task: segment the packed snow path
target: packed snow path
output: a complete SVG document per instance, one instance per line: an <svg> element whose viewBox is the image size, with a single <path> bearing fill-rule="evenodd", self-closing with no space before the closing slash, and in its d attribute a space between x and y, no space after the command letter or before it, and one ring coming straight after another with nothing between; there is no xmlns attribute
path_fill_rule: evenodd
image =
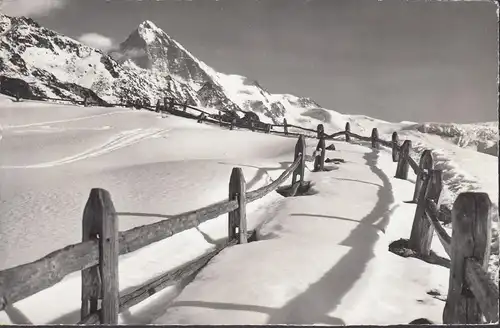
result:
<svg viewBox="0 0 500 328"><path fill-rule="evenodd" d="M434 288L446 294L448 269L431 266L417 260L400 258L388 251L388 244L396 239L408 237L415 207L403 201L411 199L414 184L392 178L396 164L392 162L389 152L352 144L336 143L338 152L329 152L330 157L341 157L347 162L334 167L334 171L308 174L307 179L312 180L316 194L284 199L277 202L263 214L266 222L259 232L259 241L226 249L213 260L183 291L168 308L167 312L152 323L165 324L381 324L407 323L419 317L426 317L440 323L444 303L425 293Z"/></svg>
<svg viewBox="0 0 500 328"><path fill-rule="evenodd" d="M307 180L313 180L316 194L286 199L274 193L247 206L249 229L259 228L259 241L227 249L213 261L183 291L181 286L168 288L120 314L120 322L129 324L162 323L240 324L297 323L396 324L422 317L441 322L449 273L447 269L412 259L401 259L387 250L391 241L409 237L416 205L403 203L413 196L414 183L393 178L396 166L386 148L376 151L364 146L335 141L337 151L327 152L327 157L346 159L331 172L307 173ZM296 139L242 131L228 131L172 116L163 120L155 113L112 109L99 109L38 103L26 103L2 108L1 114L3 129L0 150L5 155L0 158L1 226L0 263L1 269L32 261L81 239L81 215L91 187L101 187L110 191L120 218L120 231L164 219L170 215L192 210L226 198L231 167L242 167L249 191L271 182L291 163ZM227 236L227 214L199 226L120 258L120 290L124 292L210 250ZM53 323L76 323L79 319L80 297L80 272L68 276L60 283L15 304L12 308L0 313L0 323L36 324ZM444 254L438 239L434 238L432 250ZM312 154L317 142L308 139L308 154ZM442 295L434 297L426 293L432 290ZM40 307L50 303L58 307ZM179 297L169 304L180 291Z"/></svg>

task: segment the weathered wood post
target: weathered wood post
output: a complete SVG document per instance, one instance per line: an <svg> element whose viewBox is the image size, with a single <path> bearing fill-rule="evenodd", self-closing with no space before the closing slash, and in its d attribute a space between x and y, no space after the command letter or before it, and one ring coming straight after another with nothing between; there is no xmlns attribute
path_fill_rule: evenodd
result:
<svg viewBox="0 0 500 328"><path fill-rule="evenodd" d="M218 119L220 127L222 127L223 123L222 125L222 116L221 111L218 111Z"/></svg>
<svg viewBox="0 0 500 328"><path fill-rule="evenodd" d="M467 192L459 195L453 204L452 215L451 261L448 295L443 314L443 324L480 324L482 315L476 298L470 290L467 282L465 266L468 261L472 260L476 261L485 269L487 268L489 259L491 240L491 202L487 193L481 193Z"/></svg>
<svg viewBox="0 0 500 328"><path fill-rule="evenodd" d="M117 324L119 307L119 295L118 258L119 254L118 235L118 218L109 192L103 189L95 188L91 190L90 195L85 207L83 217L83 241L87 241L93 239L97 239L99 244L99 264L95 266L82 271L82 291L81 318L83 319L88 315L97 311L98 299L102 299L101 306L101 313L100 324Z"/></svg>
<svg viewBox="0 0 500 328"><path fill-rule="evenodd" d="M297 181L297 176L300 176L300 184L304 184L305 164L305 158L306 148L305 137L302 135L300 135L296 145L295 147L294 162L295 162L300 155L302 157L298 166L294 171L292 175L292 187Z"/></svg>
<svg viewBox="0 0 500 328"><path fill-rule="evenodd" d="M235 125L236 125L236 119L232 119L231 122L230 126L230 130L233 130Z"/></svg>
<svg viewBox="0 0 500 328"><path fill-rule="evenodd" d="M255 125L253 120L251 120L249 121L250 125L250 128L253 133L255 130Z"/></svg>
<svg viewBox="0 0 500 328"><path fill-rule="evenodd" d="M237 239L239 244L247 243L247 233L246 210L246 182L241 168L235 167L232 171L229 184L229 200L236 200L238 203L238 208L228 213L228 224L229 230L228 237L230 241Z"/></svg>
<svg viewBox="0 0 500 328"><path fill-rule="evenodd" d="M326 150L325 139L321 138L318 143L316 150L316 152L319 152L319 154L317 153L315 157L314 168L314 172L324 171L324 166Z"/></svg>
<svg viewBox="0 0 500 328"><path fill-rule="evenodd" d="M351 136L350 138L349 132L350 134L350 124L348 121L345 126L345 140L346 142L350 142Z"/></svg>
<svg viewBox="0 0 500 328"><path fill-rule="evenodd" d="M433 226L426 216L425 211L426 205L428 200L433 200L437 205L442 189L442 170L434 170L430 169L428 175L423 176L421 189L419 190L420 194L412 226L409 243L409 248L415 250L419 255L428 256L430 255L431 244L434 230Z"/></svg>
<svg viewBox="0 0 500 328"><path fill-rule="evenodd" d="M163 110L167 111L168 109L169 99L170 98L165 96L163 100Z"/></svg>
<svg viewBox="0 0 500 328"><path fill-rule="evenodd" d="M399 160L399 138L397 132L393 132L392 137L392 158L393 162L398 162Z"/></svg>
<svg viewBox="0 0 500 328"><path fill-rule="evenodd" d="M371 147L375 149L379 149L379 136L377 127L372 129L371 138Z"/></svg>
<svg viewBox="0 0 500 328"><path fill-rule="evenodd" d="M411 140L405 140L401 147L399 154L399 159L395 176L395 178L406 180L408 178L409 162L408 160L410 151L412 144Z"/></svg>
<svg viewBox="0 0 500 328"><path fill-rule="evenodd" d="M175 104L175 101L173 97L171 99L170 97L169 108L168 110L171 112L173 112Z"/></svg>
<svg viewBox="0 0 500 328"><path fill-rule="evenodd" d="M266 127L266 133L268 133L269 134L271 130L272 126L271 124L267 124Z"/></svg>
<svg viewBox="0 0 500 328"><path fill-rule="evenodd" d="M88 107L88 96L85 96L84 99L84 104L83 102L84 106L84 107Z"/></svg>
<svg viewBox="0 0 500 328"><path fill-rule="evenodd" d="M284 131L285 135L288 135L288 126L286 118L283 119Z"/></svg>
<svg viewBox="0 0 500 328"><path fill-rule="evenodd" d="M161 103L159 98L156 104L155 110L156 112L160 112L161 110Z"/></svg>
<svg viewBox="0 0 500 328"><path fill-rule="evenodd" d="M324 125L322 124L318 124L317 129L317 139L319 139L323 138L324 132Z"/></svg>
<svg viewBox="0 0 500 328"><path fill-rule="evenodd" d="M186 112L188 104L188 100L186 100L183 105L183 112Z"/></svg>
<svg viewBox="0 0 500 328"><path fill-rule="evenodd" d="M422 188L423 177L426 173L425 174L426 170L429 170L433 168L433 160L431 150L426 149L422 154L419 163L419 167L421 170L417 175L415 184L415 188L412 202L417 204L419 197L420 193L420 189Z"/></svg>

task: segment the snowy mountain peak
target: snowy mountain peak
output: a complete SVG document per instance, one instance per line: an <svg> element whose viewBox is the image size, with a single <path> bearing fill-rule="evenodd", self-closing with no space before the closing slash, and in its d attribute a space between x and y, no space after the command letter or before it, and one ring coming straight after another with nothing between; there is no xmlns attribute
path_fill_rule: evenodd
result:
<svg viewBox="0 0 500 328"><path fill-rule="evenodd" d="M153 22L149 20L144 20L139 26L140 29L145 29L160 30Z"/></svg>
<svg viewBox="0 0 500 328"><path fill-rule="evenodd" d="M139 34L144 41L148 44L150 44L154 42L159 38L163 39L169 43L171 42L171 38L161 29L158 27L152 22L148 20L142 22L137 29L138 34Z"/></svg>
<svg viewBox="0 0 500 328"><path fill-rule="evenodd" d="M166 33L152 22L147 20L140 24L120 46L118 51L113 54L114 58L118 58L118 61L123 63L127 60L131 60L139 67L143 69L155 71L163 75L173 75L184 81L197 83L201 86L203 83L212 81L206 73L200 66L198 60L188 53L175 41Z"/></svg>
<svg viewBox="0 0 500 328"><path fill-rule="evenodd" d="M99 103L124 103L140 101L153 104L165 97L173 97L180 102L188 101L190 104L224 111L253 111L265 122L281 122L285 116L292 122L317 124L324 121L313 119L305 113L314 107L320 107L314 101L294 96L272 94L256 81L237 74L226 74L218 72L200 60L149 19L141 23L137 27L119 47L108 54L83 44L73 39L41 26L31 19L24 17L10 17L0 13L0 92L12 95L19 93L24 98L48 97L79 100L90 96L92 101Z"/></svg>

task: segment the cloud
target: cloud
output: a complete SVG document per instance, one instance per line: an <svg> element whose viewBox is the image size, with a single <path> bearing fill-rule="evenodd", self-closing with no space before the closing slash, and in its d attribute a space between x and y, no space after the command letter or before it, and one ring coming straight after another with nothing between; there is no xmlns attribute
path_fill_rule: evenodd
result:
<svg viewBox="0 0 500 328"><path fill-rule="evenodd" d="M91 47L103 50L103 51L107 51L112 49L113 47L113 41L112 39L97 33L87 33L82 35L77 39L81 42Z"/></svg>
<svg viewBox="0 0 500 328"><path fill-rule="evenodd" d="M119 51L113 52L111 53L111 57L116 60L118 61L139 58L147 55L145 50L143 49L129 49L122 52L117 52Z"/></svg>
<svg viewBox="0 0 500 328"><path fill-rule="evenodd" d="M0 0L0 11L5 14L11 16L24 16L31 17L44 16L55 10L61 9L66 5L67 1L65 0Z"/></svg>

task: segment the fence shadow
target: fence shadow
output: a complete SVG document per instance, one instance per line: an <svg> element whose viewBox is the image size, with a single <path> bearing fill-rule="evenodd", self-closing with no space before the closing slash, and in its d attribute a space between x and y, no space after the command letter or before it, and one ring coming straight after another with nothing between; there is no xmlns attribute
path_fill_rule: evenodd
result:
<svg viewBox="0 0 500 328"><path fill-rule="evenodd" d="M365 162L370 168L381 180L382 184L377 193L377 202L370 213L360 220L358 225L341 244L350 247L348 253L344 256L327 272L316 282L310 285L308 289L293 299L280 309L272 313L266 324L279 324L287 321L290 316L295 317L294 324L312 324L323 323L324 318L338 307L342 299L362 275L368 262L374 257L373 247L379 237L376 229L368 230L364 227L368 224L376 226L380 230L385 229L391 212L390 208L394 200L392 192L392 186L388 177L376 166L380 151L373 149L364 155ZM376 223L380 218L380 223Z"/></svg>
<svg viewBox="0 0 500 328"><path fill-rule="evenodd" d="M195 227L195 228L203 237L207 243L217 246L221 246L227 241L227 237L220 238L218 239L214 239L208 234L203 231L198 227Z"/></svg>
<svg viewBox="0 0 500 328"><path fill-rule="evenodd" d="M353 222L359 224L364 224L366 223L361 220L357 220L343 217L335 216L331 216L318 214L302 213L293 213L289 215L292 216L302 216L311 217L328 218L336 220L339 220ZM373 227L373 228L382 232L385 232L382 228L376 225L372 224L367 224L369 225ZM388 212L393 212L394 210L397 206L395 206Z"/></svg>
<svg viewBox="0 0 500 328"><path fill-rule="evenodd" d="M163 290L153 299L148 299L147 305L139 305L139 307L132 312L129 308L120 313L124 325L139 325L152 324L153 321L160 316L165 313L165 311L173 301L194 278L194 276L186 278L173 286L168 287L168 290Z"/></svg>
<svg viewBox="0 0 500 328"><path fill-rule="evenodd" d="M274 312L278 311L278 309L270 307L255 305L247 305L230 303L218 302L192 301L179 301L171 305L170 308L179 307L196 307L213 309L218 310L228 310L254 312L260 313L267 314L272 317ZM325 315L321 317L319 322L329 325L345 325L345 323L342 319ZM293 320L287 320L285 324L298 324Z"/></svg>
<svg viewBox="0 0 500 328"><path fill-rule="evenodd" d="M255 186L260 180L264 178L265 175L268 175L271 180L272 183L273 179L269 176L268 171L282 170L284 171L294 162L287 161L283 161L285 162L279 162L280 167L260 167L252 165L223 162L219 162L219 164L235 166L240 167L245 167L254 168L258 170L252 179L246 183L247 189L249 190Z"/></svg>
<svg viewBox="0 0 500 328"><path fill-rule="evenodd" d="M13 306L7 306L4 310L4 311L7 315L11 321L12 324L17 325L33 325L33 324L29 318L20 310Z"/></svg>

